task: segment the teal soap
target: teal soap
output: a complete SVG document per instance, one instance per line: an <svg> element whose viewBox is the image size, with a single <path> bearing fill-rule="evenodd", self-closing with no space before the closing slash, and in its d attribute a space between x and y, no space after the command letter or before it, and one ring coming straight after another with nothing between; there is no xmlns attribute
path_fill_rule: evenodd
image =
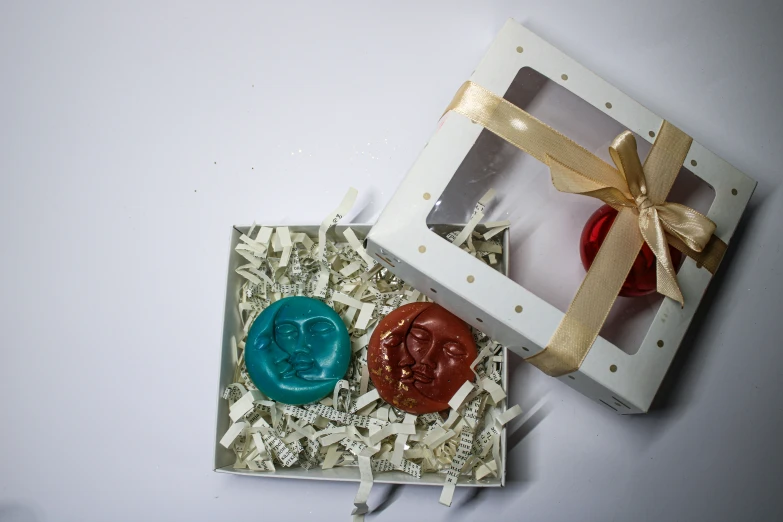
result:
<svg viewBox="0 0 783 522"><path fill-rule="evenodd" d="M254 322L248 334L245 351L245 363L249 374L256 387L271 399L287 404L300 405L315 402L330 394L339 380L347 373L351 354L351 345L348 331L338 314L322 301L302 296L283 298L267 307Z"/></svg>

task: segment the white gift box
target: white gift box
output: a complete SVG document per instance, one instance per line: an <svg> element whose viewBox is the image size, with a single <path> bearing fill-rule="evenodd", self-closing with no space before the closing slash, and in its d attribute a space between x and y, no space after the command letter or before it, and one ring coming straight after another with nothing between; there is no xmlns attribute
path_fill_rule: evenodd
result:
<svg viewBox="0 0 783 522"><path fill-rule="evenodd" d="M460 114L449 112L445 116L370 233L366 250L394 273L525 359L542 351L560 323L585 274L579 258L579 238L587 218L603 203L597 199L558 192L552 185L548 167ZM607 149L613 138L626 129L635 133L640 157L644 158L664 121L514 21L508 21L469 80L525 110L611 164ZM577 372L557 378L581 393L622 414L646 413L697 309L712 275L687 257L678 270L678 281L685 299L685 306L657 294L634 298L618 298L602 330ZM757 183L694 141L668 199L698 209L718 225L715 234L728 245ZM510 220L514 236L510 239L513 261L507 278L430 231L432 224L468 221L477 201L490 188L497 194L486 210L486 221Z"/></svg>
<svg viewBox="0 0 783 522"><path fill-rule="evenodd" d="M233 226L231 233L224 320L217 407L214 460L214 468L216 472L263 477L295 478L300 479L350 481L360 482L360 472L357 466L341 466L328 469L277 466L274 472L261 472L234 468L235 454L219 443L230 426L229 404L222 394L233 381L236 363L236 354L232 353L232 337L241 337L243 326L238 309L240 290L244 280L235 270L247 262L235 249L240 243L240 236L248 233L250 226ZM389 471L375 474L374 482L381 483L432 485L444 486L446 473L423 473L419 479L400 471ZM464 475L460 477L457 486L485 487L499 487L505 484L506 458L506 431L504 426L500 434L500 446L501 466L496 477L489 476L477 481ZM369 224L336 225L327 232L327 239L345 242L344 231L350 227L362 241L370 230ZM318 237L319 225L286 225L292 234L304 233L311 237ZM500 237L505 250L494 269L504 271L508 265L507 245L507 232ZM507 352L504 347L502 351L503 360L501 382L503 388L507 390ZM452 224L435 228L443 233L461 228ZM501 411L506 409L504 400Z"/></svg>

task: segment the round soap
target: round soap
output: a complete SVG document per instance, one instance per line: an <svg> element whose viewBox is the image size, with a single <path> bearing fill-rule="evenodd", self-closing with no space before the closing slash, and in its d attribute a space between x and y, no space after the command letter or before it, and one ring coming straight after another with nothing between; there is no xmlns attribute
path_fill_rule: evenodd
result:
<svg viewBox="0 0 783 522"><path fill-rule="evenodd" d="M375 329L370 340L368 350L368 365L371 380L384 400L399 409L416 415L440 411L448 408L448 402L465 382L473 380L474 374L470 366L477 356L477 350L469 325L439 305L432 303L411 303L398 308L386 316Z"/></svg>
<svg viewBox="0 0 783 522"><path fill-rule="evenodd" d="M283 298L267 307L254 322L248 334L245 352L245 365L254 384L271 399L291 405L300 405L318 401L332 392L338 380L344 377L350 363L351 349L349 334L342 320L332 308L318 300L301 296Z"/></svg>
<svg viewBox="0 0 783 522"><path fill-rule="evenodd" d="M649 246L644 242L619 293L620 296L629 297L636 297L650 294L656 291L657 285L657 271L656 258ZM591 215L584 227L580 240L580 255L585 270L589 270L618 213L615 209L608 205L604 205ZM678 267L682 259L681 251L669 247L670 254L674 267Z"/></svg>

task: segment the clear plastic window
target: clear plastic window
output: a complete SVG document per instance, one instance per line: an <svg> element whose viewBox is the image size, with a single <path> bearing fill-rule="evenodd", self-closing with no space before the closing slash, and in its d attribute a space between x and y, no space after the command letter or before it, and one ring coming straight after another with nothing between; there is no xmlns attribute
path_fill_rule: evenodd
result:
<svg viewBox="0 0 783 522"><path fill-rule="evenodd" d="M427 218L428 226L468 222L478 200L491 188L497 193L485 210L484 222L510 220L509 277L516 282L562 311L566 311L585 275L580 256L580 238L587 219L604 203L594 198L558 192L553 186L547 166L490 132L484 129ZM503 97L567 136L612 165L608 149L614 138L626 129L607 114L530 68L522 68ZM618 298L601 332L602 336L628 353L636 353L662 300L660 295L654 293L643 297ZM683 203L705 214L714 198L714 190L705 182L683 167L670 193L668 200ZM642 162L652 146L646 140L636 135L639 153ZM455 255L469 255L456 249Z"/></svg>

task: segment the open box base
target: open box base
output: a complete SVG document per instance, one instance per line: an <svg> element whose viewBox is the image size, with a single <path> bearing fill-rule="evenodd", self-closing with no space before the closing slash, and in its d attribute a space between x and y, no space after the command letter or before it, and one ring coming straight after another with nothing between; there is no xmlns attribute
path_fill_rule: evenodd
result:
<svg viewBox="0 0 783 522"><path fill-rule="evenodd" d="M361 482L359 468L355 466L336 467L324 470L319 467L308 470L300 467L287 468L279 466L272 472L260 472L234 468L235 454L218 442L230 426L229 405L222 395L227 386L231 384L235 369L231 353L231 338L242 332L242 323L238 309L239 295L244 280L235 270L247 261L236 252L235 248L240 242L240 236L249 230L249 226L234 226L231 233L220 370L218 389L217 414L215 441L214 468L215 472L257 477ZM399 471L374 473L374 483L405 484L444 486L446 473L423 473L419 479ZM490 477L478 480L465 476L460 477L457 486L480 487L499 487L505 484L506 454L506 431L504 426L500 435L500 451L502 466L497 477ZM346 241L342 233L350 227L360 239L364 240L371 227L365 224L337 225L328 231L327 238L337 241ZM317 237L319 225L287 226L292 234L302 232L312 237ZM507 251L508 235L506 230L501 237L505 252L498 264L498 270L505 271L508 265ZM501 383L503 388L507 390L507 351L505 347L501 350L505 362L502 366ZM443 234L462 228L455 225L434 226L433 230Z"/></svg>

